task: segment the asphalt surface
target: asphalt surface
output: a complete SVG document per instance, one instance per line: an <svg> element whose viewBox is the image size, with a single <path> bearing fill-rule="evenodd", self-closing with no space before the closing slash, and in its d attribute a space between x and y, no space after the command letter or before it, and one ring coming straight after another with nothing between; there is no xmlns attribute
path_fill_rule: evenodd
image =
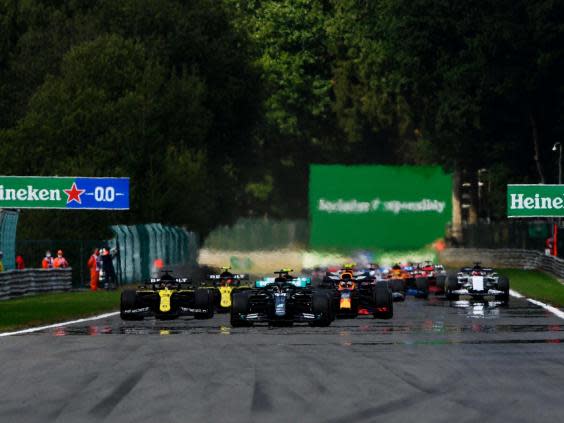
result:
<svg viewBox="0 0 564 423"><path fill-rule="evenodd" d="M410 298L404 303L395 303L395 318L386 322L367 317L336 321L329 329L298 326L291 328L270 328L266 326L231 329L226 315L217 315L210 321L195 320L123 322L118 317L26 335L0 338L0 422L222 422L316 422L339 423L388 421L395 422L562 422L564 417L564 321L521 299L512 299L508 308L461 302L454 305L432 296L428 301Z"/></svg>

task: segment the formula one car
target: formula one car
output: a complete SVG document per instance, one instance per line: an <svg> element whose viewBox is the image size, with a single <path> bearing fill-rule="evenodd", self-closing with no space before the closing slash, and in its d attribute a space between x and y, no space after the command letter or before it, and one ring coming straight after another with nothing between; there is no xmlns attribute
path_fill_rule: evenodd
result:
<svg viewBox="0 0 564 423"><path fill-rule="evenodd" d="M509 279L498 274L491 268L482 267L478 262L472 267L464 267L455 275L449 275L446 280L445 287L445 294L447 299L453 301L457 301L460 296L470 296L474 298L494 297L495 301L500 301L506 306L509 301Z"/></svg>
<svg viewBox="0 0 564 423"><path fill-rule="evenodd" d="M422 278L427 280L428 293L433 293L437 295L444 294L444 287L447 274L443 266L438 264L434 264L429 260L414 267L411 273L415 280L415 286L425 286L421 283L417 284L417 279Z"/></svg>
<svg viewBox="0 0 564 423"><path fill-rule="evenodd" d="M417 277L417 268L410 264L403 266L396 264L389 270L386 276L396 301L403 301L406 295L412 295L418 298L427 298L429 291L427 278L421 277Z"/></svg>
<svg viewBox="0 0 564 423"><path fill-rule="evenodd" d="M392 293L386 281L378 281L375 276L368 271L354 272L354 264L346 264L340 272L328 272L324 280L320 286L331 291L333 300L333 308L338 317L356 317L359 315L371 315L375 318L389 319L393 317L393 300Z"/></svg>
<svg viewBox="0 0 564 423"><path fill-rule="evenodd" d="M197 319L208 319L214 316L214 295L210 289L202 288L194 289L190 281L186 278L174 278L169 271L164 271L160 278L154 278L137 289L126 289L121 293L120 315L123 320L141 320L146 317L153 316L158 319L173 319L182 316L192 316Z"/></svg>
<svg viewBox="0 0 564 423"><path fill-rule="evenodd" d="M276 277L256 281L255 288L243 291L236 291L232 293L231 322L232 327L250 326L257 322L265 322L271 325L279 325L290 326L294 323L308 323L312 326L329 326L334 318L332 311L330 296L326 293L313 289L309 278L291 276L292 269L283 269L275 273Z"/></svg>
<svg viewBox="0 0 564 423"><path fill-rule="evenodd" d="M244 274L234 274L230 272L231 268L229 267L223 267L221 274L216 274L208 275L208 280L211 282L206 287L212 290L214 297L215 310L220 313L229 311L232 304L232 293L236 291L246 290L252 288L249 284L244 282L249 280L249 276Z"/></svg>

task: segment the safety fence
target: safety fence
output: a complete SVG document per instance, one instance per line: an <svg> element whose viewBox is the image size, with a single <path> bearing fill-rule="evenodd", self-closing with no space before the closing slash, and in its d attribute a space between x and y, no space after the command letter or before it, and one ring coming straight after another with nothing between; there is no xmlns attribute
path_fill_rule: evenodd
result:
<svg viewBox="0 0 564 423"><path fill-rule="evenodd" d="M452 243L455 247L473 248L508 249L544 250L545 241L550 236L551 232L550 223L543 221L534 221L530 222L516 221L502 221L504 222L481 223L462 226L462 242L456 246L456 242Z"/></svg>
<svg viewBox="0 0 564 423"><path fill-rule="evenodd" d="M564 278L564 259L546 255L542 252L532 250L518 249L485 249L463 248L449 248L440 253L439 259L443 264L460 265L467 265L475 262L479 262L486 266L499 267L504 267L542 270L551 274L558 278Z"/></svg>
<svg viewBox="0 0 564 423"><path fill-rule="evenodd" d="M197 267L198 249L198 235L179 227L169 226L158 224L146 224L128 226L120 225L110 227L116 236L109 242L109 247L115 250L114 263L118 279L122 284L133 283L149 279L153 273L157 272L159 267L166 269L172 266L182 265L188 268Z"/></svg>
<svg viewBox="0 0 564 423"><path fill-rule="evenodd" d="M18 211L10 210L0 210L0 251L4 252L3 262L5 270L10 270L15 268L16 231L19 215Z"/></svg>
<svg viewBox="0 0 564 423"><path fill-rule="evenodd" d="M72 269L38 269L12 270L0 273L0 300L5 300L24 295L58 291L65 291L72 288Z"/></svg>
<svg viewBox="0 0 564 423"><path fill-rule="evenodd" d="M209 234L205 240L203 248L211 250L236 251L268 251L286 249L304 249L307 247L309 235L309 226L307 220L276 220L265 218L246 218L238 220L233 226L222 226L215 229Z"/></svg>
<svg viewBox="0 0 564 423"><path fill-rule="evenodd" d="M150 278L151 274L156 271L155 264L157 260L161 262L164 268L177 265L183 265L189 267L196 266L198 253L198 239L197 235L182 228L155 224L126 226L122 225L111 226L111 229L115 236L110 240L17 240L17 254L21 254L25 262L26 268L40 268L47 249L54 257L60 249L72 268L72 281L75 288L85 287L89 285L90 277L90 270L87 265L89 259L95 249L108 248L112 250L113 261L118 283L123 284L136 283Z"/></svg>

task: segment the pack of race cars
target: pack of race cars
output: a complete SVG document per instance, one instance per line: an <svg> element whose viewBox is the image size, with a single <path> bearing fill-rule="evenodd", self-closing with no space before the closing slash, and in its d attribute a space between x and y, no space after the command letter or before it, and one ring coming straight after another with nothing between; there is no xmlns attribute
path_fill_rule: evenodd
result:
<svg viewBox="0 0 564 423"><path fill-rule="evenodd" d="M121 293L120 315L123 320L141 320L148 316L158 319L173 319L189 315L197 319L210 319L217 313L229 313L231 326L236 327L247 327L259 322L274 326L290 326L296 323L303 323L319 327L329 326L336 318L355 318L359 316L371 316L376 319L392 319L394 314L394 302L403 301L409 295L426 300L430 294L441 296L450 301L456 301L463 297L483 300L490 299L507 306L509 299L509 280L491 268L484 267L477 263L469 267L463 267L457 272L447 272L444 266L430 262L415 264L396 264L390 267L382 267L375 264L360 267L353 263L338 267L304 271L302 275L295 276L292 269L282 269L275 272L273 277L265 277L251 283L248 275L232 273L227 267L217 274L209 274L205 281L196 282L188 278L176 278L168 271L135 289L126 289Z"/></svg>

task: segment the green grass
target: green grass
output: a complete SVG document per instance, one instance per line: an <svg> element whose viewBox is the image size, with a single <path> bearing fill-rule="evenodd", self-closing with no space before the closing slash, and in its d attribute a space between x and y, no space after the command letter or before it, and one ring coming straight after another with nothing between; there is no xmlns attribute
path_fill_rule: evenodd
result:
<svg viewBox="0 0 564 423"><path fill-rule="evenodd" d="M0 301L0 331L5 331L20 328L65 321L111 311L119 310L120 291L100 291L96 292L83 291L79 292L53 293L22 297L15 299Z"/></svg>
<svg viewBox="0 0 564 423"><path fill-rule="evenodd" d="M510 288L525 296L545 302L555 306L564 307L564 285L562 284L551 275L535 270L509 269L497 269L499 273L508 277L510 281Z"/></svg>

